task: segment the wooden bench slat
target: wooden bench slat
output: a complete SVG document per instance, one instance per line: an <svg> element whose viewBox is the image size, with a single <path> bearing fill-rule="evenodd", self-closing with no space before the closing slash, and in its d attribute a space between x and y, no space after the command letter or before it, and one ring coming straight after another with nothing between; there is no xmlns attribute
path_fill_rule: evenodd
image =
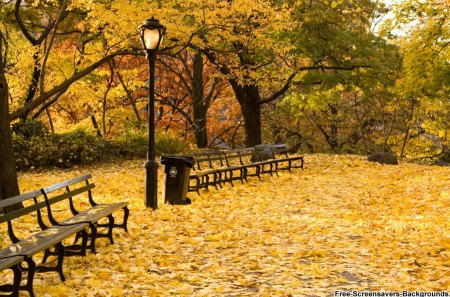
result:
<svg viewBox="0 0 450 297"><path fill-rule="evenodd" d="M86 222L95 223L99 221L100 219L104 218L118 210L128 205L128 202L118 202L120 203L106 204L99 204L89 209L80 212L76 215L60 223L60 225L69 225L76 224L82 222Z"/></svg>
<svg viewBox="0 0 450 297"><path fill-rule="evenodd" d="M24 257L22 256L8 256L10 257L0 259L0 271L4 270L20 263L24 260Z"/></svg>
<svg viewBox="0 0 450 297"><path fill-rule="evenodd" d="M72 185L92 178L92 175L90 174L86 174L69 180L46 187L42 189L45 192L51 192L56 191L56 190L65 188Z"/></svg>
<svg viewBox="0 0 450 297"><path fill-rule="evenodd" d="M62 194L52 197L48 199L50 205L51 205L66 199L70 197L74 197L75 196L86 192L95 188L95 184L91 183L89 184L84 186L70 191L71 192L66 192ZM52 191L47 191L44 189L42 189L43 193L45 192L46 194L51 192Z"/></svg>
<svg viewBox="0 0 450 297"><path fill-rule="evenodd" d="M9 198L5 199L0 201L0 209L15 205L19 203L21 203L25 201L38 196L41 195L41 191L40 190L37 190L29 192L19 195Z"/></svg>
<svg viewBox="0 0 450 297"><path fill-rule="evenodd" d="M30 257L37 253L54 246L69 237L88 227L88 223L84 224L80 224L72 226L53 226L47 229L37 233L29 237L9 246L8 248L0 251L0 258L19 255L20 256Z"/></svg>
<svg viewBox="0 0 450 297"><path fill-rule="evenodd" d="M0 216L0 223L4 223L20 217L37 211L47 206L45 201L40 202L20 209L4 214ZM33 198L38 196L31 196Z"/></svg>

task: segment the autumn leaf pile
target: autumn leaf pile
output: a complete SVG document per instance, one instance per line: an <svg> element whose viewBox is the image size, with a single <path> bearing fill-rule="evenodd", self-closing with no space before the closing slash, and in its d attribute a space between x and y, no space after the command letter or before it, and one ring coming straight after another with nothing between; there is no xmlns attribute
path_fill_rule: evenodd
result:
<svg viewBox="0 0 450 297"><path fill-rule="evenodd" d="M67 257L64 264L67 280L62 284L55 273L37 274L34 285L37 296L304 296L329 296L336 290L450 290L450 168L414 164L404 162L397 166L386 166L369 162L360 156L306 155L305 159L306 169L283 173L278 177L265 175L262 182L252 177L247 184L226 185L222 190L203 191L200 196L190 193L193 204L186 206L161 205L158 210L145 209L143 202L144 173L141 161L131 161L66 171L56 170L22 173L19 177L22 191L34 189L91 171L96 185L94 193L97 200L105 201L129 200L130 206L129 234L117 229L115 233L116 244L112 245L105 239L98 239L97 254L88 253L86 257ZM3 274L3 279L11 276Z"/></svg>

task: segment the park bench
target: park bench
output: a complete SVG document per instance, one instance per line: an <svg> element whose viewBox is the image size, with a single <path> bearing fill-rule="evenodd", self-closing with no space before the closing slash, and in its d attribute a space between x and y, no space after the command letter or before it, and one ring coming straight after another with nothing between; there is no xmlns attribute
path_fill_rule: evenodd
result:
<svg viewBox="0 0 450 297"><path fill-rule="evenodd" d="M48 207L48 216L52 225L65 226L87 223L90 229L89 238L89 249L95 253L95 242L97 238L104 237L108 238L111 244L114 244L113 233L113 228L121 228L127 231L127 222L129 214L128 202L104 203L97 203L93 198L92 190L96 185L88 180L92 179L92 174L87 174L41 189ZM65 208L67 211L63 215L60 210L58 219L55 217L54 212L51 206L61 201L65 201L69 204ZM123 210L123 216L122 223L116 225L113 213L121 209ZM103 233L98 232L98 227L105 227L107 232ZM107 219L109 222L98 222L103 219ZM75 243L80 237L80 233L76 238ZM78 207L75 202L76 197L78 201Z"/></svg>
<svg viewBox="0 0 450 297"><path fill-rule="evenodd" d="M293 167L294 168L304 168L304 160L303 156L299 155L289 155L293 151L285 144L264 144L255 146L255 152L253 160L257 162L261 162L265 161L270 167L270 169L266 170L263 165L261 169L261 173L272 173L274 170L278 175L278 170L287 170L291 171ZM296 162L298 160L299 164ZM275 168L272 167L275 166Z"/></svg>
<svg viewBox="0 0 450 297"><path fill-rule="evenodd" d="M238 149L235 149L224 151L225 158L227 166L231 168L235 168L235 170L240 170L240 175L233 179L233 175L230 176L230 181L232 185L232 180L237 179L241 180L241 182L244 180L248 182L247 176L257 176L261 181L260 172L260 168L262 163L252 161L255 150L254 148L242 148ZM255 170L253 173L248 172L251 167Z"/></svg>
<svg viewBox="0 0 450 297"><path fill-rule="evenodd" d="M197 153L193 153L193 172L189 177L189 182L188 191L195 191L199 194L199 188L207 188L213 184L218 190L218 186L222 187L222 184L228 182L233 186L233 181L238 180L242 182L247 181L247 176L256 176L261 180L261 173L278 174L278 170L291 170L293 168L303 168L303 156L293 155L288 155L291 151L286 144L266 144L253 147L227 150L222 151L216 150ZM249 169L255 169L251 173ZM299 160L300 164L294 163ZM191 183L192 179L196 182Z"/></svg>
<svg viewBox="0 0 450 297"><path fill-rule="evenodd" d="M20 290L26 290L33 297L33 290L32 285L35 272L40 271L44 272L51 271L58 271L61 281L65 280L62 268L64 256L85 255L88 248L95 253L95 240L100 237L107 237L113 244L112 229L118 227L127 231L127 222L129 214L128 202L106 203L95 203L91 190L96 186L88 181L93 177L88 174L31 192L1 201L0 206L4 211L0 216L0 223L7 223L9 236L13 244L0 251L0 265L1 271L10 268L14 270L14 285L1 285L0 290L12 291L14 296ZM28 215L37 219L37 232L30 231L31 236L21 240L15 235L12 221ZM57 263L55 267L50 267L42 265L36 266L32 256L40 252L44 253L42 263L46 262L49 256L57 256ZM22 260L27 262L28 279L26 285L20 286L21 273L24 269L21 265ZM116 224L112 214L121 208L124 214L122 224ZM23 208L7 211L13 206L19 203L27 204ZM74 244L64 245L63 241L70 237L74 237ZM106 233L97 232L99 227L106 227ZM108 221L104 223L99 221L104 219ZM81 237L81 244L76 244ZM65 201L68 205L59 202ZM90 234L85 230L90 229Z"/></svg>
<svg viewBox="0 0 450 297"><path fill-rule="evenodd" d="M196 191L199 195L199 189L204 188L208 189L209 185L214 185L216 189L224 183L229 182L233 185L233 180L239 179L242 183L246 176L247 169L242 164L242 159L237 151L224 151L214 150L212 151L194 153L193 157L194 162L193 167L194 172L190 175L189 180L195 180L195 184L190 184L188 188L189 191ZM240 160L240 164L232 164L232 159L237 158Z"/></svg>
<svg viewBox="0 0 450 297"><path fill-rule="evenodd" d="M13 286L3 285L3 289L11 291L13 295L17 296L19 290L27 290L30 296L34 296L32 284L35 272L47 272L51 271L58 272L60 278L63 282L65 279L62 268L64 257L71 255L84 255L86 250L87 236L86 228L90 225L83 223L65 226L53 226L45 220L43 213L47 207L47 202L38 200L38 197L42 195L41 189L0 201L0 208L3 212L0 216L0 224L6 223L9 237L12 244L0 251L1 270L11 268L14 272L14 282ZM33 256L41 252L48 254L50 250L54 250L49 253L57 255L57 262L55 266L36 265ZM62 244L64 240L75 236L79 233L83 240L81 245L72 245L66 246ZM20 286L21 273L26 270L28 274L26 285ZM38 221L31 225L26 220L30 218ZM21 203L25 206L22 208L16 208L15 206ZM21 240L17 235L18 230L23 235ZM27 264L26 269L21 264L24 260ZM21 221L21 225L17 225L16 221ZM45 264L45 258L41 261Z"/></svg>
<svg viewBox="0 0 450 297"><path fill-rule="evenodd" d="M214 185L217 190L220 184L219 179L219 175L217 171L217 167L215 163L219 162L220 166L223 166L223 156L221 152L216 150L200 152L193 154L193 171L189 177L189 182L188 191L195 191L199 194L200 188L204 188L208 189L210 185ZM192 186L191 180L196 181Z"/></svg>

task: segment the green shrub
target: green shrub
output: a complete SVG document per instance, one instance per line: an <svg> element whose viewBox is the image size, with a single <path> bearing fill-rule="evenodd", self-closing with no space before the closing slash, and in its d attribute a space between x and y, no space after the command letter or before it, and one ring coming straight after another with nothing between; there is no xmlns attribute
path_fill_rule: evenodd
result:
<svg viewBox="0 0 450 297"><path fill-rule="evenodd" d="M48 163L49 159L49 156L53 156L55 152L54 146L52 142L50 137L38 137L36 136L27 138L23 135L19 134L13 134L13 143L17 167L20 169L26 169L32 167L41 167L49 165L49 166L53 165Z"/></svg>
<svg viewBox="0 0 450 297"><path fill-rule="evenodd" d="M131 129L124 132L114 143L116 150L120 156L145 157L147 152L148 142L148 134L147 130L139 130ZM166 154L180 154L186 152L189 148L188 144L181 137L169 132L163 132L161 133L157 131L155 137L155 151L157 155Z"/></svg>
<svg viewBox="0 0 450 297"><path fill-rule="evenodd" d="M43 136L37 136L25 137L23 134L13 133L13 143L17 166L20 169L27 169L33 167L46 167L50 166L65 167L70 167L75 164L87 164L98 160L102 160L107 146L106 142L83 130L79 129L71 132L60 134L47 134Z"/></svg>
<svg viewBox="0 0 450 297"><path fill-rule="evenodd" d="M144 131L133 129L128 129L120 135L113 143L115 150L119 156L130 157L145 157L147 149L147 137Z"/></svg>
<svg viewBox="0 0 450 297"><path fill-rule="evenodd" d="M18 132L13 133L13 144L15 152L16 161L18 169L25 169L43 167L58 167L67 168L77 164L89 164L118 157L135 158L145 158L147 151L147 139L148 135L146 130L129 130L113 141L107 141L83 129L77 129L70 132L59 134L50 134L39 128L34 129L28 128L23 130L15 130ZM155 143L155 150L157 154L180 154L186 152L189 148L186 142L181 138L171 133L157 133ZM25 131L24 133L18 131Z"/></svg>
<svg viewBox="0 0 450 297"><path fill-rule="evenodd" d="M52 135L54 145L56 146L58 159L56 160L58 165L64 164L64 166L69 166L72 164L87 164L99 160L104 156L103 152L105 151L106 142L91 134L81 129L78 129L74 131L61 134L56 134Z"/></svg>
<svg viewBox="0 0 450 297"><path fill-rule="evenodd" d="M13 134L22 136L26 139L30 138L34 136L39 137L43 137L47 135L49 133L47 128L44 123L38 120L29 119L25 119L24 121L17 122L12 125L12 130Z"/></svg>
<svg viewBox="0 0 450 297"><path fill-rule="evenodd" d="M181 154L189 150L189 146L187 142L179 136L169 132L164 132L162 133L157 133L155 141L155 150L157 154Z"/></svg>

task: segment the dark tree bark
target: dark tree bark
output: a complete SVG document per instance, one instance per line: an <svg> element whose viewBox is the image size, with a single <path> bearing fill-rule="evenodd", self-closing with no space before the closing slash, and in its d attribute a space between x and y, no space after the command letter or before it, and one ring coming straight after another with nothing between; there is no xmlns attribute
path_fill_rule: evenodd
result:
<svg viewBox="0 0 450 297"><path fill-rule="evenodd" d="M233 80L229 80L232 87L236 97L240 105L244 120L245 124L246 140L246 146L251 147L262 143L261 122L261 99L259 90L258 86L254 85L239 85L237 81Z"/></svg>
<svg viewBox="0 0 450 297"><path fill-rule="evenodd" d="M9 113L8 90L8 86L6 78L2 68L0 69L0 200L6 199L20 194L17 176L15 159L13 155L13 148ZM0 66L1 67L1 61Z"/></svg>

